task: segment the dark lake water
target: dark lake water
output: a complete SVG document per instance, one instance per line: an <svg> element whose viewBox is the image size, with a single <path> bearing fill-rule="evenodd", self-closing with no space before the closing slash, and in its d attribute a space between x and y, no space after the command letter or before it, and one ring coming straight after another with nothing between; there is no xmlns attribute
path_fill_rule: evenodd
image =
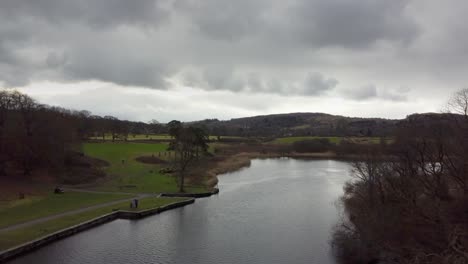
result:
<svg viewBox="0 0 468 264"><path fill-rule="evenodd" d="M10 264L31 263L65 263L69 264L86 263L165 263L170 264L201 263L205 264L232 263L257 263L320 264L335 263L330 253L330 231L338 219L338 211L334 204L341 194L344 182L349 179L349 167L346 163L328 160L322 161L306 161L290 159L269 159L267 160L253 160L251 167L221 176L219 186L221 194L209 198L199 199L194 204L140 220L117 220L54 243L15 260Z"/></svg>

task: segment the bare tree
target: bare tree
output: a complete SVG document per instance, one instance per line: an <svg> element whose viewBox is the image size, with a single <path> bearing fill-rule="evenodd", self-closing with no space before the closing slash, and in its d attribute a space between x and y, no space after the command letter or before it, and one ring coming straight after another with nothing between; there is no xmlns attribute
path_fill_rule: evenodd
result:
<svg viewBox="0 0 468 264"><path fill-rule="evenodd" d="M460 90L453 94L451 98L449 100L447 105L448 107L449 112L450 112L462 115L466 117L468 117L468 88L467 88Z"/></svg>
<svg viewBox="0 0 468 264"><path fill-rule="evenodd" d="M0 91L0 176L1 176L5 174L5 168L7 160L7 155L5 147L5 139L6 131L7 115L11 107L11 98L10 93L4 90Z"/></svg>

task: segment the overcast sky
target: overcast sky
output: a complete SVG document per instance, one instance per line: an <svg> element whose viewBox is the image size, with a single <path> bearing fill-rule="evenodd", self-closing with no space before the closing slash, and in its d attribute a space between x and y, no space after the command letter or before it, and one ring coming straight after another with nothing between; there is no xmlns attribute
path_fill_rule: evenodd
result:
<svg viewBox="0 0 468 264"><path fill-rule="evenodd" d="M76 109L86 109L100 115L112 115L125 119L147 121L155 119L165 122L175 119L187 121L208 118L227 119L251 115L292 112L322 112L351 116L401 118L415 112L440 111L452 92L468 87L468 22L466 18L467 0L190 0L0 0L0 87L20 89L41 102Z"/></svg>

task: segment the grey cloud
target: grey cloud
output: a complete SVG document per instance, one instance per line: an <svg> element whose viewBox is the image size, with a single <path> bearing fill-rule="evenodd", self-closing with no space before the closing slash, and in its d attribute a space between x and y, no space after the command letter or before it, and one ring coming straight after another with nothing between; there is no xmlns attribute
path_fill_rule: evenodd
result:
<svg viewBox="0 0 468 264"><path fill-rule="evenodd" d="M128 86L151 87L157 89L166 89L168 85L165 80L169 70L168 69L169 66L162 61L153 61L137 56L129 56L126 52L124 48L112 47L109 48L104 47L95 49L75 50L72 53L67 55L67 61L61 70L65 79L78 81L81 80L97 80L115 83Z"/></svg>
<svg viewBox="0 0 468 264"><path fill-rule="evenodd" d="M58 25L71 22L76 23L84 23L99 27L110 27L125 24L137 24L153 26L168 16L168 12L163 7L160 0L141 0L137 1L117 0L83 0L79 1L67 0L3 0L1 4L0 13L3 16L11 20L16 20L24 18L36 19L40 21L46 21Z"/></svg>
<svg viewBox="0 0 468 264"><path fill-rule="evenodd" d="M263 30L265 26L262 20L262 12L270 5L263 0L252 1L246 0L231 1L225 0L207 0L203 1L191 0L176 0L174 6L179 11L183 12L187 19L191 21L197 30L215 39L233 41L237 41L248 36L254 36L259 30Z"/></svg>
<svg viewBox="0 0 468 264"><path fill-rule="evenodd" d="M344 91L345 96L352 99L357 100L365 100L377 97L377 88L373 85L367 85L354 89L349 89Z"/></svg>
<svg viewBox="0 0 468 264"><path fill-rule="evenodd" d="M286 2L282 1L252 1L242 0L238 1L220 0L197 1L193 0L177 0L175 7L183 11L187 18L203 33L212 38L230 41L239 41L245 38L254 38L259 37L271 40L270 45L275 45L286 41L290 45L296 45L300 43L317 47L336 46L347 48L357 48L368 47L381 40L409 43L419 34L419 28L412 18L405 13L408 0L396 0L392 1L380 0L362 0L358 1L342 0L302 0Z"/></svg>
<svg viewBox="0 0 468 264"><path fill-rule="evenodd" d="M192 87L196 88L200 88L204 90L219 90L240 91L246 89L247 82L241 75L237 74L233 68L219 65L215 65L217 66L208 67L204 69L200 69L197 71L188 71L183 73L183 84Z"/></svg>
<svg viewBox="0 0 468 264"><path fill-rule="evenodd" d="M307 76L307 77L304 84L304 94L311 95L317 95L322 94L334 88L335 88L338 83L339 82L335 79L331 78L325 78L322 74L316 73L312 73Z"/></svg>
<svg viewBox="0 0 468 264"><path fill-rule="evenodd" d="M353 89L345 89L341 91L343 96L347 98L359 101L363 101L367 100L376 99L399 102L407 100L407 93L411 90L407 88L391 89L385 89L383 88L379 89L374 85L366 85Z"/></svg>
<svg viewBox="0 0 468 264"><path fill-rule="evenodd" d="M57 68L61 67L65 65L67 61L67 55L64 53L51 52L47 55L46 62L47 66L51 68Z"/></svg>
<svg viewBox="0 0 468 264"><path fill-rule="evenodd" d="M380 97L386 100L395 101L397 102L406 101L408 100L407 94L410 90L406 88L402 88L398 89L394 89L396 90L388 89L384 89L381 91L380 92Z"/></svg>
<svg viewBox="0 0 468 264"><path fill-rule="evenodd" d="M307 42L313 44L317 44L321 46L338 46L346 48L363 47L367 47L381 40L407 43L411 41L418 35L419 29L417 25L413 19L405 13L405 9L409 1L405 0L394 0L390 1L382 0L362 0L358 1L342 0L329 0L325 1L314 0L310 1L301 1L297 6L297 16L294 16L295 25L293 29Z"/></svg>
<svg viewBox="0 0 468 264"><path fill-rule="evenodd" d="M224 69L221 67L217 69L206 69L201 75L194 72L189 72L184 75L185 85L193 87L205 88L208 90L227 90L235 92L241 91L255 93L268 93L282 95L292 95L315 96L323 95L337 86L338 82L335 78L326 78L323 74L314 72L306 74L305 78L293 81L283 81L278 78L268 76L264 76L254 73L242 73L236 72L232 69Z"/></svg>
<svg viewBox="0 0 468 264"><path fill-rule="evenodd" d="M33 76L35 69L32 62L19 53L16 48L15 43L13 43L7 39L0 38L0 84L2 83L8 87L13 86L19 86L26 85L29 81L32 74ZM0 36L8 36L8 32L2 31L0 27Z"/></svg>

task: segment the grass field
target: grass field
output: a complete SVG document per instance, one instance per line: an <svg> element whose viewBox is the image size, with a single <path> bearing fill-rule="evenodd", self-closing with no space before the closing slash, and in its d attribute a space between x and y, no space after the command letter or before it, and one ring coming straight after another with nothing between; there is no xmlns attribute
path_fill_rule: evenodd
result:
<svg viewBox="0 0 468 264"><path fill-rule="evenodd" d="M108 191L119 191L145 193L172 192L176 192L178 189L175 178L169 175L158 173L162 165L152 164L145 164L135 160L136 157L146 155L154 155L162 159L168 158L162 153L166 153L167 144L163 143L152 144L150 143L140 143L107 142L103 143L85 143L83 146L84 154L104 160L110 163L110 166L104 169L107 174L111 175L111 179L105 183L97 187L96 189ZM198 187L186 187L186 192L200 192L205 191L205 187L202 186Z"/></svg>
<svg viewBox="0 0 468 264"><path fill-rule="evenodd" d="M160 207L172 203L185 200L185 198L156 198L153 197L149 198L140 199L138 209L129 209L129 202L124 202L120 204L114 205L92 210L74 215L66 216L31 226L10 231L0 232L0 251L10 248L46 235L63 229L72 226L112 212L114 210L119 210L139 211L147 209Z"/></svg>
<svg viewBox="0 0 468 264"><path fill-rule="evenodd" d="M98 204L132 197L131 195L115 194L101 194L78 192L68 192L58 195L52 193L43 197L28 197L24 199L15 201L0 207L0 228L15 224L21 223L47 216L57 214L68 211Z"/></svg>
<svg viewBox="0 0 468 264"><path fill-rule="evenodd" d="M135 140L166 140L168 141L172 139L172 138L170 135L166 134L160 134L156 135L152 134L148 135L141 134L137 134L135 135L129 135L127 139L128 140L130 141ZM108 141L112 140L112 136L110 134L106 134L104 138L104 140L108 140ZM102 140L102 137L92 137L89 139Z"/></svg>
<svg viewBox="0 0 468 264"><path fill-rule="evenodd" d="M327 137L309 136L306 136L302 137L289 137L277 138L270 143L277 144L291 144L298 141L308 140L315 139L328 139L331 143L335 144L339 144L342 140L348 140L355 143L364 144L377 144L381 141L379 137ZM387 143L391 141L391 139L386 138Z"/></svg>
<svg viewBox="0 0 468 264"><path fill-rule="evenodd" d="M155 140L168 141L173 140L171 136L167 134L156 134L158 135L152 134L147 135L143 134L137 134L135 135L129 135L127 139L128 141L145 140ZM238 139L243 137L231 136L222 136L219 138L224 139ZM110 141L112 140L112 136L110 134L106 134L104 138L105 142L106 141ZM210 141L214 141L218 140L218 137L213 135L208 137ZM103 138L101 137L92 137L89 139L96 140L102 140ZM118 139L115 140L118 141Z"/></svg>

